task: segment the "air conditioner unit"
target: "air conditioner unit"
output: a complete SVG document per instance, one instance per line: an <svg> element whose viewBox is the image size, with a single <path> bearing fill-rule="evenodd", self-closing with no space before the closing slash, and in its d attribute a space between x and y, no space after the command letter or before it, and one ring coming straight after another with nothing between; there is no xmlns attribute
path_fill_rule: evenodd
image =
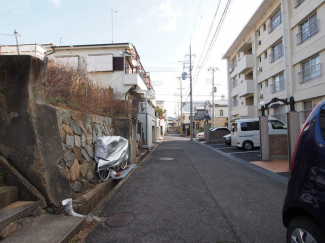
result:
<svg viewBox="0 0 325 243"><path fill-rule="evenodd" d="M261 40L257 41L257 44L260 45L261 45Z"/></svg>
<svg viewBox="0 0 325 243"><path fill-rule="evenodd" d="M229 69L230 74L233 70L233 68L229 68Z"/></svg>
<svg viewBox="0 0 325 243"><path fill-rule="evenodd" d="M260 94L259 97L261 99L263 99L263 94Z"/></svg>
<svg viewBox="0 0 325 243"><path fill-rule="evenodd" d="M258 71L262 72L262 67L258 67Z"/></svg>

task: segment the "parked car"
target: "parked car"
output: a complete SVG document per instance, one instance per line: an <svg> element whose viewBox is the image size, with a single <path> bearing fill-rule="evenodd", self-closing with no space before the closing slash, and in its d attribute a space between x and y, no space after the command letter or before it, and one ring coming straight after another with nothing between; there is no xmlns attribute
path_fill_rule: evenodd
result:
<svg viewBox="0 0 325 243"><path fill-rule="evenodd" d="M223 130L231 132L230 131L227 127L212 127L208 129L213 132L214 132L218 130ZM203 141L204 137L204 132L200 132L197 134L197 138L200 139L202 139Z"/></svg>
<svg viewBox="0 0 325 243"><path fill-rule="evenodd" d="M293 153L291 175L288 186L282 213L283 224L287 229L287 242L325 242L325 101L321 101L314 109L305 123L301 131Z"/></svg>
<svg viewBox="0 0 325 243"><path fill-rule="evenodd" d="M251 118L249 119L241 119L237 120L232 123L232 135L231 146L236 146L240 148L244 148L246 150L250 150L255 147L259 147L260 145L259 118ZM284 123L279 120L275 118L269 118L268 123L269 130L269 134L287 134L287 129Z"/></svg>
<svg viewBox="0 0 325 243"><path fill-rule="evenodd" d="M197 138L203 140L204 140L204 132L201 132L197 134Z"/></svg>
<svg viewBox="0 0 325 243"><path fill-rule="evenodd" d="M231 134L229 134L224 136L223 136L222 141L224 144L225 142L225 144L230 146L231 144Z"/></svg>

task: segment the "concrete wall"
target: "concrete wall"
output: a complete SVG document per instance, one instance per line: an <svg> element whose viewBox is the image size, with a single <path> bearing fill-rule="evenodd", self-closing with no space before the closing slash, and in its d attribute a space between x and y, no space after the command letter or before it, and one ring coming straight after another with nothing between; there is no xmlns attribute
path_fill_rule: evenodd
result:
<svg viewBox="0 0 325 243"><path fill-rule="evenodd" d="M46 105L43 89L43 83L45 78L46 64L39 59L28 56L0 56L0 95L1 99L0 120L0 154L34 185L46 198L48 203L57 207L61 205L61 201L66 198L71 196L71 191L68 180L63 169L59 165L63 154L55 108Z"/></svg>

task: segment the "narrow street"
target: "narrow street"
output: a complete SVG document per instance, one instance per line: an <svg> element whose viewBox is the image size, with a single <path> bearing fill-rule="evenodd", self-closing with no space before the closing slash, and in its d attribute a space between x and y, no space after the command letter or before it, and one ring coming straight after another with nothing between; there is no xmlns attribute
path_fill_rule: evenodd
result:
<svg viewBox="0 0 325 243"><path fill-rule="evenodd" d="M272 178L208 148L181 136L177 133L169 133L158 147L136 170L132 175L121 187L105 207L100 216L105 217L124 212L131 213L134 217L132 221L126 225L119 227L108 226L104 223L99 224L87 237L86 242L208 242L245 242L249 243L258 242L285 242L285 229L281 221L281 212L286 191L286 185Z"/></svg>

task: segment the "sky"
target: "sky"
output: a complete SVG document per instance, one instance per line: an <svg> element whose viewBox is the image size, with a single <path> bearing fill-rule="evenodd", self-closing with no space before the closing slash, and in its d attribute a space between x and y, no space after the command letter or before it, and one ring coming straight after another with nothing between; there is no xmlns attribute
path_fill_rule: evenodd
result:
<svg viewBox="0 0 325 243"><path fill-rule="evenodd" d="M19 32L19 44L29 44L33 43L63 45L122 43L130 42L136 47L142 63L146 71L150 73L156 96L156 100L164 100L168 115L174 117L180 114L180 78L183 71L189 74L189 63L190 45L192 55L193 101L212 101L212 73L208 68L216 68L214 82L217 89L215 100L219 100L222 94L227 98L227 70L226 61L221 58L259 6L263 0L139 0L135 1L125 0L33 0L0 0L1 11L0 32L0 45L16 44L14 29ZM182 83L183 102L189 102L189 87L190 81L187 77Z"/></svg>

